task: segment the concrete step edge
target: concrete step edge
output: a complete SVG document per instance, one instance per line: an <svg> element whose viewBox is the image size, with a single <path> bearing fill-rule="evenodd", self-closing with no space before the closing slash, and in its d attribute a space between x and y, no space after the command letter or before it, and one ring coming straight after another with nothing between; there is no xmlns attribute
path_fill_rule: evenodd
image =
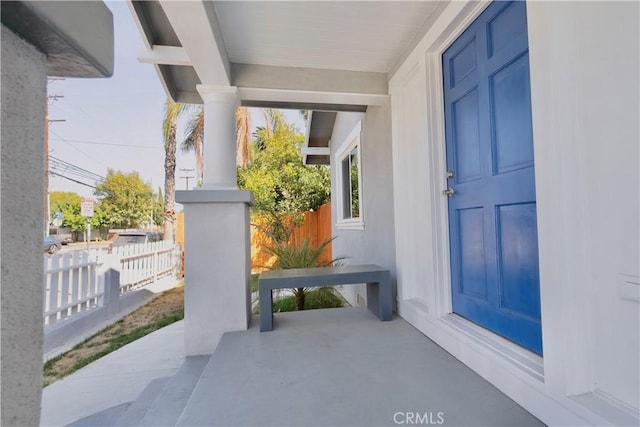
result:
<svg viewBox="0 0 640 427"><path fill-rule="evenodd" d="M138 426L160 427L169 426L175 426L201 377L202 373L209 362L211 356L207 355L205 356L195 356L187 357L178 371L170 380L160 395L158 395L147 412L141 420Z"/></svg>
<svg viewBox="0 0 640 427"><path fill-rule="evenodd" d="M127 410L114 425L124 427L137 426L151 408L153 403L164 390L169 383L172 377L168 376L155 379L149 383L136 399L131 404Z"/></svg>

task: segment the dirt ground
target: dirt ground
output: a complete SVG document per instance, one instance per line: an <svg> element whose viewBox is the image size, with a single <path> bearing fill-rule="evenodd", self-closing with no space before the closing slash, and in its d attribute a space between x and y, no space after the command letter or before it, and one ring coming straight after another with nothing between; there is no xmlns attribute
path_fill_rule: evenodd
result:
<svg viewBox="0 0 640 427"><path fill-rule="evenodd" d="M45 364L44 373L44 386L50 384L64 377L77 369L79 364L85 364L89 359L101 357L99 353L104 353L117 342L125 336L132 334L136 335L143 334L142 329L154 324L168 317L183 316L184 306L184 288L181 282L177 287L167 291L92 337L65 353L53 359Z"/></svg>

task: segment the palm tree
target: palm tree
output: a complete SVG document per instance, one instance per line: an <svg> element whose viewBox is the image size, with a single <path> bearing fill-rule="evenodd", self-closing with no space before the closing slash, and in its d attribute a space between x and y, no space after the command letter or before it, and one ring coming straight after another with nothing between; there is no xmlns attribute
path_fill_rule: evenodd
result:
<svg viewBox="0 0 640 427"><path fill-rule="evenodd" d="M266 141L274 137L274 131L284 124L284 117L281 111L276 109L263 109L262 111L265 122L265 126L258 126L253 134L255 142L254 150L263 151L266 147Z"/></svg>
<svg viewBox="0 0 640 427"><path fill-rule="evenodd" d="M185 134L185 138L181 145L181 150L184 152L194 151L196 156L196 160L197 178L198 182L202 182L203 170L203 150L204 118L204 112L201 106L197 111L197 114L191 118L187 124Z"/></svg>
<svg viewBox="0 0 640 427"><path fill-rule="evenodd" d="M175 236L175 222L176 216L174 208L175 206L175 179L176 157L176 147L177 143L176 138L177 121L179 116L186 111L192 108L191 104L176 103L168 99L165 104L165 115L162 123L163 139L165 151L165 161L164 165L165 173L165 184L164 207L163 217L164 221L164 238L170 240L174 240Z"/></svg>
<svg viewBox="0 0 640 427"><path fill-rule="evenodd" d="M246 167L250 159L250 152L249 148L251 143L251 135L250 116L248 107L238 107L235 114L236 122L236 164L239 166Z"/></svg>
<svg viewBox="0 0 640 427"><path fill-rule="evenodd" d="M181 148L183 152L194 151L196 156L197 171L198 179L202 181L203 161L203 148L204 124L204 111L200 107L188 123L185 133L185 138L181 144ZM238 166L246 167L250 159L251 130L250 121L250 116L248 107L238 107L235 114L236 124L236 149L237 151L236 162Z"/></svg>
<svg viewBox="0 0 640 427"><path fill-rule="evenodd" d="M273 138L274 122L274 111L276 110L270 109L263 109L263 113L265 120L266 126L266 130L265 139L269 139Z"/></svg>

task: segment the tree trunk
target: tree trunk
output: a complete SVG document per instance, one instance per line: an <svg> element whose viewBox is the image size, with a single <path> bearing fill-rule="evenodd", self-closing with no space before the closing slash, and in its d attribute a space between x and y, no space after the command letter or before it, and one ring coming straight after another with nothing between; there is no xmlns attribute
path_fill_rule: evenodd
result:
<svg viewBox="0 0 640 427"><path fill-rule="evenodd" d="M175 179L176 157L176 118L173 118L170 127L169 135L165 144L165 182L164 211L163 215L164 221L164 239L175 241L175 221L176 217L174 208L175 202Z"/></svg>
<svg viewBox="0 0 640 427"><path fill-rule="evenodd" d="M295 294L295 298L296 308L297 312L305 309L305 296L304 288L297 288Z"/></svg>
<svg viewBox="0 0 640 427"><path fill-rule="evenodd" d="M251 134L250 119L248 107L238 107L236 111L236 165L244 167L248 165L250 158L250 152L249 148L251 141Z"/></svg>
<svg viewBox="0 0 640 427"><path fill-rule="evenodd" d="M194 150L196 155L196 159L197 177L198 183L201 183L203 179L203 151L202 142L204 131L204 110L201 110L196 119L197 120L196 131L194 138Z"/></svg>

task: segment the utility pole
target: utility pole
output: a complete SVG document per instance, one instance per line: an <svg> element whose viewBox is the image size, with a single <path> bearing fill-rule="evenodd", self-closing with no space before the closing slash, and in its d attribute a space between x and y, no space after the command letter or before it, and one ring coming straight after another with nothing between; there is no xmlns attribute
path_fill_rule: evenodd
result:
<svg viewBox="0 0 640 427"><path fill-rule="evenodd" d="M44 229L46 237L50 235L50 211L49 188L49 124L52 122L63 122L67 120L49 120L49 99L55 101L65 96L59 95L48 95L48 99L46 104L45 121L44 167ZM60 80L64 80L64 78L58 77L48 77L48 83Z"/></svg>
<svg viewBox="0 0 640 427"><path fill-rule="evenodd" d="M182 176L179 178L187 180L186 181L185 186L185 190L188 190L189 188L189 179L192 179L196 177L192 176Z"/></svg>
<svg viewBox="0 0 640 427"><path fill-rule="evenodd" d="M196 177L192 176L182 176L179 178L187 180L186 181L185 190L188 190L189 188L189 179L192 179ZM189 169L181 168L180 171L187 172L192 172L196 170L194 169Z"/></svg>
<svg viewBox="0 0 640 427"><path fill-rule="evenodd" d="M64 122L67 120L61 119L54 119L56 120L49 119L48 112L49 114L49 107L47 102L46 109L46 118L44 163L44 215L45 235L50 236L50 214L49 191L49 124L53 122ZM47 98L56 100L64 97L60 95L51 95Z"/></svg>

